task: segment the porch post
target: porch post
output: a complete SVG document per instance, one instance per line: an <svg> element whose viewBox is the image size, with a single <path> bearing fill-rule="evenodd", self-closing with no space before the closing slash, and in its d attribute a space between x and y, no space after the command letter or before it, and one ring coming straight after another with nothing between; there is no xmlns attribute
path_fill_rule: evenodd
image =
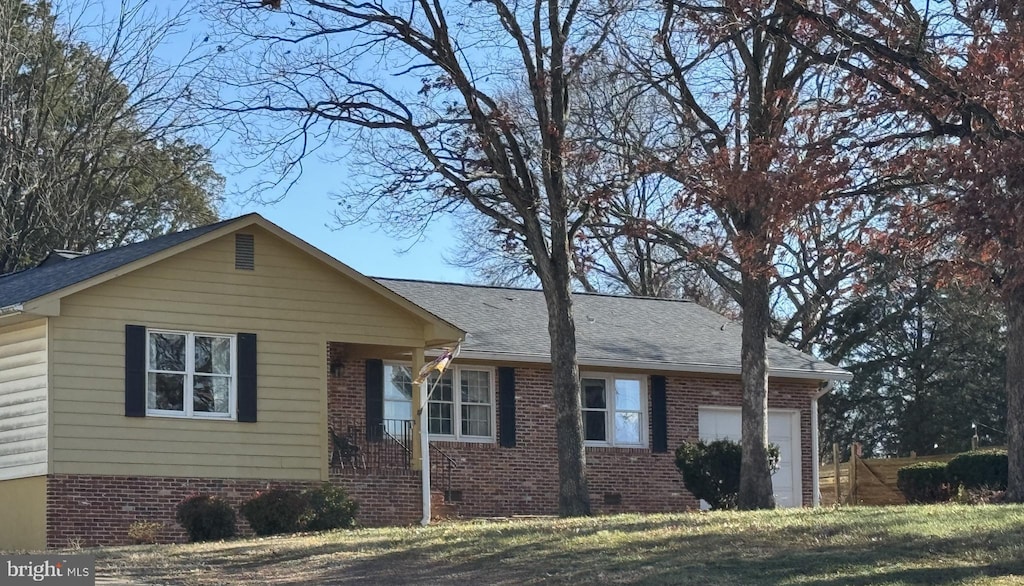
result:
<svg viewBox="0 0 1024 586"><path fill-rule="evenodd" d="M423 403L425 385L413 385L412 392L412 426L411 435L412 453L410 465L413 470L420 470L422 465L421 444L421 418L418 413L419 408ZM411 354L411 375L414 378L424 364L424 348L413 348Z"/></svg>
<svg viewBox="0 0 1024 586"><path fill-rule="evenodd" d="M421 524L425 526L429 524L431 519L431 486L430 471L429 432L427 418L427 402L429 398L427 394L427 383L425 379L420 385L413 385L414 424L413 437L413 455L414 461L421 471L421 485L422 515ZM424 364L424 348L414 348L412 354L412 373L415 377Z"/></svg>

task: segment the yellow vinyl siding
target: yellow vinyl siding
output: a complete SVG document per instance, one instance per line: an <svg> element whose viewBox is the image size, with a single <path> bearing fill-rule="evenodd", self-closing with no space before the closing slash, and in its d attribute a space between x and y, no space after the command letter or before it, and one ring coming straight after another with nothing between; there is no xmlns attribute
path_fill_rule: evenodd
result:
<svg viewBox="0 0 1024 586"><path fill-rule="evenodd" d="M425 321L258 226L240 230L255 235L255 271L234 269L234 237L232 233L61 300L61 316L52 319L52 376L54 393L53 473L151 475L315 480L323 478L327 456L324 440L326 369L323 340L410 348L423 345ZM127 323L162 329L216 333L257 333L258 423L152 417L124 417L124 328Z"/></svg>
<svg viewBox="0 0 1024 586"><path fill-rule="evenodd" d="M45 318L9 326L0 327L0 480L29 477L47 473L47 323Z"/></svg>
<svg viewBox="0 0 1024 586"><path fill-rule="evenodd" d="M0 552L7 552L45 549L46 529L46 476L36 476L29 478L0 480L0 539Z"/></svg>

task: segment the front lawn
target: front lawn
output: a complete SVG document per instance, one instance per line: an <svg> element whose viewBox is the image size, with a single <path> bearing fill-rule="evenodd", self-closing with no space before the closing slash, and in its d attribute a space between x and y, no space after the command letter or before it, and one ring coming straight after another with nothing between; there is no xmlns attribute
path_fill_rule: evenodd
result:
<svg viewBox="0 0 1024 586"><path fill-rule="evenodd" d="M742 513L698 513L663 515L622 515L569 520L547 519L447 522L426 528L364 529L287 537L175 546L141 546L98 549L98 576L149 584L535 584L539 583L586 584L621 583L656 584L1024 584L1024 506L977 506L937 505L880 508L870 507Z"/></svg>

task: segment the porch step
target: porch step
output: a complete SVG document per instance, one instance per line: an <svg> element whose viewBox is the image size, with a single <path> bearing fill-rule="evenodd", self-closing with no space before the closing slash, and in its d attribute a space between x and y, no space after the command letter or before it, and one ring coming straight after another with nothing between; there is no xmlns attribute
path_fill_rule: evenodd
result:
<svg viewBox="0 0 1024 586"><path fill-rule="evenodd" d="M459 517L458 504L445 499L445 495L444 491L438 490L431 490L431 517L435 520L439 520L455 518Z"/></svg>

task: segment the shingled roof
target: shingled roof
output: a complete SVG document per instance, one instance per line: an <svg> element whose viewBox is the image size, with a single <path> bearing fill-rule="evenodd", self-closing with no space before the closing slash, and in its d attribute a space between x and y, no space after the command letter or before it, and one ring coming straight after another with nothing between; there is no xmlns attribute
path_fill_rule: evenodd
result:
<svg viewBox="0 0 1024 586"><path fill-rule="evenodd" d="M62 262L45 263L33 268L0 276L0 308L14 306L38 298L111 271L211 232L238 218L220 222L135 243L91 254L68 258Z"/></svg>
<svg viewBox="0 0 1024 586"><path fill-rule="evenodd" d="M737 374L740 368L741 329L740 324L690 301L594 294L574 294L574 310L580 366L606 366L639 367L661 370ZM541 291L535 290L391 279L376 280L400 295L470 333L462 348L464 355L539 362L550 360L546 305ZM768 350L771 375L828 380L848 379L851 375L846 371L774 340L769 340Z"/></svg>
<svg viewBox="0 0 1024 586"><path fill-rule="evenodd" d="M740 325L693 302L661 299L592 294L574 294L579 359L582 366L612 366L729 374L739 373ZM528 362L550 361L546 305L539 290L376 278L376 282L411 303L414 310L426 312L470 334L462 346L467 355ZM0 312L81 283L213 232L248 215L83 256L61 255L65 260L56 260L22 271L0 276ZM848 372L773 340L769 340L770 375L828 380L850 379Z"/></svg>

